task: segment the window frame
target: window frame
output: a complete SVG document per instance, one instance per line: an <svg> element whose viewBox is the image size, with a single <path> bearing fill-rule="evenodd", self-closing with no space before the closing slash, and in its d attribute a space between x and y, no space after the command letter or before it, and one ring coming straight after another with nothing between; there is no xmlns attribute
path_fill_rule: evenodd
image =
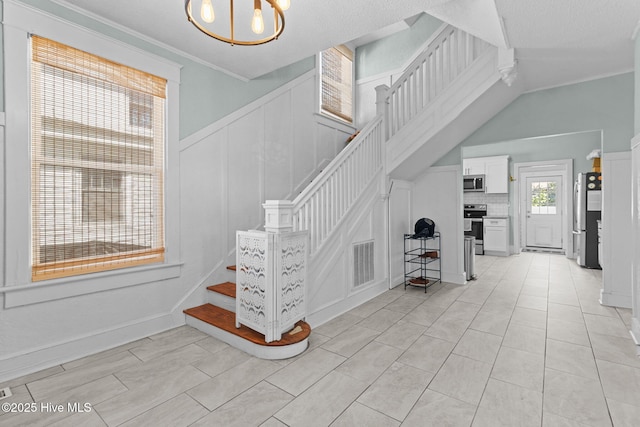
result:
<svg viewBox="0 0 640 427"><path fill-rule="evenodd" d="M5 62L5 82L12 82L5 86L5 140L12 142L5 145L5 174L13 185L7 186L4 202L6 207L4 238L11 250L6 251L6 261L3 266L4 286L0 287L7 308L141 284L180 277L179 203L171 203L179 198L179 100L180 66L168 60L22 4L7 0L3 2L5 56L13 59ZM31 281L31 187L30 72L31 54L29 34L36 34L119 63L162 77L167 79L165 119L164 200L165 262L35 282Z"/></svg>
<svg viewBox="0 0 640 427"><path fill-rule="evenodd" d="M164 262L164 202L163 197L165 136L166 79L139 70L34 34L30 37L32 54L30 95L31 105L32 222L31 226L32 244L31 257L33 282L147 264ZM148 128L127 125L127 112L133 99L150 105L156 127ZM111 220L112 206L117 206L116 216ZM80 209L82 209L82 221L76 221ZM112 191L113 182L117 182L117 191ZM121 187L128 181L127 190Z"/></svg>
<svg viewBox="0 0 640 427"><path fill-rule="evenodd" d="M322 82L323 78L322 55L324 51L319 52L316 56L317 84L317 100L316 104L317 108L317 113L322 116L351 127L355 127L356 109L356 74L355 70L356 60L356 49L352 46L348 44L343 44L343 46L350 50L353 56L351 70L351 102L352 106L351 117L351 121L347 120L322 108ZM336 45L325 50L338 47Z"/></svg>

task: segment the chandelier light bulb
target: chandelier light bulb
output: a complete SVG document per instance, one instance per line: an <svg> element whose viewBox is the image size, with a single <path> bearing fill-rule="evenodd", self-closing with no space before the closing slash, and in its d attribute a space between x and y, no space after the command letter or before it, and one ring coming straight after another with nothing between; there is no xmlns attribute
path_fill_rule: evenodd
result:
<svg viewBox="0 0 640 427"><path fill-rule="evenodd" d="M208 23L212 23L215 19L215 15L211 0L203 0L202 3L200 12L202 20Z"/></svg>
<svg viewBox="0 0 640 427"><path fill-rule="evenodd" d="M219 8L214 12L213 0L184 0L185 11L189 22L201 32L214 39L233 45L255 46L264 44L278 39L283 32L285 25L285 14L282 9L290 6L290 0L264 0L272 9L273 23L264 21L262 10L262 0L254 0L253 16L251 14L251 3L247 4L247 0L242 0L243 5L236 17L234 11L234 0L229 0L229 8L219 9L221 5L218 1L215 7ZM240 32L242 37L236 39L234 28L238 28L238 23L245 27ZM219 22L221 17L222 12L222 25L216 25L213 21ZM251 28L251 33L246 26ZM240 0L235 3L240 4ZM266 19L271 19L268 15ZM229 23L228 27L225 22Z"/></svg>
<svg viewBox="0 0 640 427"><path fill-rule="evenodd" d="M291 2L290 0L278 0L278 4L283 11L285 11L289 9Z"/></svg>
<svg viewBox="0 0 640 427"><path fill-rule="evenodd" d="M262 34L264 31L264 21L262 16L260 0L254 0L254 13L251 26L252 30L255 34Z"/></svg>

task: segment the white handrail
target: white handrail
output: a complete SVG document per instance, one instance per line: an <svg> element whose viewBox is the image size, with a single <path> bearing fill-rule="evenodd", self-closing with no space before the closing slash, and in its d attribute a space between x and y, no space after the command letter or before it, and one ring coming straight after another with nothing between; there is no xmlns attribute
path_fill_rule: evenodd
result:
<svg viewBox="0 0 640 427"><path fill-rule="evenodd" d="M399 131L408 122L417 115L434 99L459 75L472 64L489 45L468 33L451 26L445 26L434 38L425 51L416 58L399 78L389 89L387 93L386 108L387 137L389 138Z"/></svg>
<svg viewBox="0 0 640 427"><path fill-rule="evenodd" d="M459 75L472 64L486 48L488 44L465 32L450 26L443 26L439 33L433 36L428 48L414 60L400 78L385 92L381 92L382 100L378 116L362 130L358 136L335 158L293 202L293 230L308 230L310 238L309 253L314 254L328 238L376 175L384 166L384 142L396 133L409 121L416 116Z"/></svg>
<svg viewBox="0 0 640 427"><path fill-rule="evenodd" d="M382 116L378 116L371 122L333 160L293 202L293 230L310 230L310 254L314 254L340 222L344 216L383 166L383 125Z"/></svg>

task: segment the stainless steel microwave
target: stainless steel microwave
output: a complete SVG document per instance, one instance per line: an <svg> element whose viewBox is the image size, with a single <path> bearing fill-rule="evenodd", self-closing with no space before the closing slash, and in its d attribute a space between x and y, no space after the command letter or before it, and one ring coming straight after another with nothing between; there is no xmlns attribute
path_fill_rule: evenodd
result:
<svg viewBox="0 0 640 427"><path fill-rule="evenodd" d="M485 175L464 175L463 178L463 188L464 192L485 192Z"/></svg>

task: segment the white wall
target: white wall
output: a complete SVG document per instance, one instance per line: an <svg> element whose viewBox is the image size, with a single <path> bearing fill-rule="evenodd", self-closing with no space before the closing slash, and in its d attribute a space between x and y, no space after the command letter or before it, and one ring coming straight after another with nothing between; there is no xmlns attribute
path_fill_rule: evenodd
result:
<svg viewBox="0 0 640 427"><path fill-rule="evenodd" d="M442 250L441 260L442 270L442 278L445 282L461 284L465 283L463 251L464 237L463 229L462 182L462 172L459 165L453 166L432 167L414 181L411 198L411 212L412 226L419 218L426 217L432 219L436 225L436 230L441 232Z"/></svg>
<svg viewBox="0 0 640 427"><path fill-rule="evenodd" d="M224 267L234 263L235 231L263 226L262 202L266 199L293 198L344 146L353 129L316 115L316 73L311 71L250 105L173 145L169 151L168 167L179 176L179 191L168 192L167 209L179 211L179 221L169 225L171 233L179 231L179 245L168 248L181 262L174 277L142 271L143 281L116 275L105 278L105 282L131 281L128 286L113 290L100 288L101 292L65 297L63 291L55 300L6 308L6 293L0 292L0 381L32 372L146 336L185 323L182 309L204 303L205 285L231 279ZM80 275L74 286L94 286ZM383 221L377 216L367 221ZM43 295L53 288L43 287ZM67 285L60 283L58 289L66 289Z"/></svg>
<svg viewBox="0 0 640 427"><path fill-rule="evenodd" d="M49 366L169 328L177 322L173 309L189 288L180 281L180 237L177 232L179 221L179 209L177 148L179 124L178 106L180 77L180 69L175 63L75 26L17 3L4 1L3 6L4 56L12 59L4 63L6 118L4 137L13 143L3 146L2 176L11 177L11 186L3 186L2 201L3 209L2 246L11 249L5 252L2 276L0 319L0 381ZM167 202L165 208L167 250L165 254L165 263L72 277L31 283L30 242L29 82L29 41L27 34L35 33L167 79L167 97L166 124L167 142L166 149L165 192Z"/></svg>
<svg viewBox="0 0 640 427"><path fill-rule="evenodd" d="M379 176L371 183L347 215L341 221L336 230L316 253L309 260L307 299L308 322L315 327L361 304L387 290L389 286L387 263L387 223L388 201L383 195L382 170ZM374 280L356 287L353 280L353 244L372 240L374 244Z"/></svg>
<svg viewBox="0 0 640 427"><path fill-rule="evenodd" d="M377 113L376 100L376 93L375 88L380 85L384 85L391 86L392 82L392 76L386 74L384 75L380 75L356 81L355 92L357 103L355 122L357 128L361 129L372 120L374 119Z"/></svg>
<svg viewBox="0 0 640 427"><path fill-rule="evenodd" d="M181 237L185 243L182 254L186 264L183 279L190 283L215 283L229 279L224 266L235 264L235 231L261 228L264 223L264 212L262 206L265 200L293 199L344 146L353 129L315 114L315 73L309 72L275 92L180 142L181 184L180 190L182 213Z"/></svg>
<svg viewBox="0 0 640 427"><path fill-rule="evenodd" d="M412 190L412 185L409 181L393 180L391 190L389 201L389 257L390 283L392 287L404 283L404 244L403 235L413 233L415 221L412 222L411 210Z"/></svg>
<svg viewBox="0 0 640 427"><path fill-rule="evenodd" d="M632 276L632 266L629 262L630 256L633 250L633 240L628 237L632 226L631 152L622 152L620 153L604 153L602 161L603 193L602 227L603 257L600 264L603 268L603 287L601 291L601 304L618 307L631 308Z"/></svg>

